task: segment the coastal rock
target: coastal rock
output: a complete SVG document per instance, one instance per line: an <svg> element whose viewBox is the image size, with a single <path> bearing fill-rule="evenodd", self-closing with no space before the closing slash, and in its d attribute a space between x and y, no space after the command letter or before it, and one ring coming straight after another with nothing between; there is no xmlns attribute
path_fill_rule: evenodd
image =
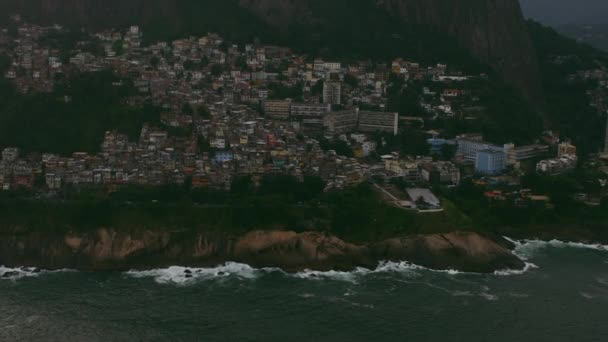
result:
<svg viewBox="0 0 608 342"><path fill-rule="evenodd" d="M63 234L46 232L34 232L23 234L0 234L0 264L13 267L26 266L47 269L121 270L135 268L154 268L173 265L202 266L212 266L230 261L246 263L256 267L279 267L287 271L297 271L306 269L323 270L349 270L359 267L374 268L382 261L406 261L433 269L452 269L475 272L491 272L501 269L521 269L525 265L506 248L488 238L475 233L461 232L403 237L365 245L353 244L331 235L318 232L297 233L292 231L254 231L240 236L211 232L178 232L150 230L117 231L108 227L88 232ZM185 274L192 274L190 269Z"/></svg>
<svg viewBox="0 0 608 342"><path fill-rule="evenodd" d="M364 246L358 246L344 242L336 237L316 232L310 232L299 234L293 232L273 231L269 232L260 231L247 234L237 242L233 255L237 261L259 266L269 266L280 267L287 270L298 270L309 268L328 270L329 269L351 269L357 266L369 266L375 263L371 257L368 248Z"/></svg>
<svg viewBox="0 0 608 342"><path fill-rule="evenodd" d="M446 234L424 235L391 239L375 244L371 247L375 256L379 259L394 261L406 260L419 265L435 269L452 269L470 272L491 272L502 269L520 269L524 267L524 263L506 248L491 240L476 233L462 232L455 232Z"/></svg>

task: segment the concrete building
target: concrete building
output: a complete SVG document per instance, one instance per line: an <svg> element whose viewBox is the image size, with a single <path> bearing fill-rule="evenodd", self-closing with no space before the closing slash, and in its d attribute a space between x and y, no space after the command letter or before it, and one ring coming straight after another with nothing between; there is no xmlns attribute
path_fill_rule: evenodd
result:
<svg viewBox="0 0 608 342"><path fill-rule="evenodd" d="M300 122L302 129L307 130L315 129L322 130L324 124L324 120L327 115L331 110L331 104L305 103L293 103L291 106L291 120Z"/></svg>
<svg viewBox="0 0 608 342"><path fill-rule="evenodd" d="M568 172L576 169L578 162L577 155L566 155L561 157L553 159L544 160L540 161L537 165L537 172L547 174L555 175Z"/></svg>
<svg viewBox="0 0 608 342"><path fill-rule="evenodd" d="M536 144L516 147L512 144L508 144L504 146L504 150L507 158L506 163L508 165L515 166L517 169L522 161L544 158L549 152L549 146L547 145Z"/></svg>
<svg viewBox="0 0 608 342"><path fill-rule="evenodd" d="M4 161L13 162L17 160L19 156L19 149L17 148L5 148L2 152L2 160Z"/></svg>
<svg viewBox="0 0 608 342"><path fill-rule="evenodd" d="M323 103L331 105L340 105L341 103L342 92L341 91L341 84L338 82L329 82L325 81L323 87Z"/></svg>
<svg viewBox="0 0 608 342"><path fill-rule="evenodd" d="M493 175L498 174L504 171L505 167L506 158L505 154L503 150L489 148L478 152L476 159L475 168L476 172L487 175Z"/></svg>
<svg viewBox="0 0 608 342"><path fill-rule="evenodd" d="M351 132L357 130L358 116L358 111L354 109L332 112L327 115L324 120L324 124L327 135L337 135Z"/></svg>
<svg viewBox="0 0 608 342"><path fill-rule="evenodd" d="M420 174L422 179L426 182L432 184L440 184L459 185L461 180L461 175L460 170L457 166L450 162L428 162L421 165L420 170Z"/></svg>
<svg viewBox="0 0 608 342"><path fill-rule="evenodd" d="M406 182L416 182L420 181L420 173L419 168L417 163L412 161L402 160L390 158L386 158L384 161L385 170L389 172L392 175L403 178Z"/></svg>
<svg viewBox="0 0 608 342"><path fill-rule="evenodd" d="M399 121L399 117L398 113L382 112L360 111L358 115L358 123L359 131L364 132L383 132L390 133L394 135L398 134Z"/></svg>
<svg viewBox="0 0 608 342"><path fill-rule="evenodd" d="M498 150L503 150L503 148L484 141L478 136L473 137L469 136L462 136L455 138L458 145L457 154L464 158L467 161L476 162L477 158L477 152L489 149Z"/></svg>
<svg viewBox="0 0 608 342"><path fill-rule="evenodd" d="M264 111L267 117L278 120L287 120L289 119L291 104L291 100L265 100L264 103Z"/></svg>
<svg viewBox="0 0 608 342"><path fill-rule="evenodd" d="M300 121L311 120L319 120L322 122L327 113L331 112L331 107L329 104L309 103L293 103L291 106L291 119Z"/></svg>

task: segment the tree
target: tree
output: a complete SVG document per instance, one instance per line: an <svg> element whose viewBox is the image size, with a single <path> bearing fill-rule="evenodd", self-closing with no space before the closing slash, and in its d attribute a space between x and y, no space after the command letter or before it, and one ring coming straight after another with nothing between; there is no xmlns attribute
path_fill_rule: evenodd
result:
<svg viewBox="0 0 608 342"><path fill-rule="evenodd" d="M236 195L248 195L252 193L254 189L254 185L251 176L238 176L233 178L231 185L231 194Z"/></svg>
<svg viewBox="0 0 608 342"><path fill-rule="evenodd" d="M124 43L122 40L118 40L114 42L112 46L114 52L119 56L123 54L124 52Z"/></svg>
<svg viewBox="0 0 608 342"><path fill-rule="evenodd" d="M311 91L312 95L319 95L323 93L324 81L325 80L319 80L321 81L317 81L313 86L312 84Z"/></svg>
<svg viewBox="0 0 608 342"><path fill-rule="evenodd" d="M359 83L359 81L357 78L350 74L346 74L344 78L344 82L352 87L357 87Z"/></svg>
<svg viewBox="0 0 608 342"><path fill-rule="evenodd" d="M455 155L457 151L456 145L446 144L445 143L442 147L441 152L441 159L444 160L451 160Z"/></svg>
<svg viewBox="0 0 608 342"><path fill-rule="evenodd" d="M159 65L160 64L160 60L157 56L153 56L150 61L151 66L155 68L157 68Z"/></svg>
<svg viewBox="0 0 608 342"><path fill-rule="evenodd" d="M197 139L197 146L199 153L208 152L210 152L211 151L211 147L209 141L202 136L199 136Z"/></svg>
<svg viewBox="0 0 608 342"><path fill-rule="evenodd" d="M222 65L218 64L213 64L211 68L211 72L212 76L217 77L221 75L223 73L224 69Z"/></svg>
<svg viewBox="0 0 608 342"><path fill-rule="evenodd" d="M182 114L186 115L190 115L194 114L194 111L192 107L189 103L185 103L182 105L181 112Z"/></svg>
<svg viewBox="0 0 608 342"><path fill-rule="evenodd" d="M342 140L338 140L330 141L326 139L321 139L320 144L321 148L325 151L333 150L339 155L347 157L353 157L354 155L352 148L348 144L348 143Z"/></svg>
<svg viewBox="0 0 608 342"><path fill-rule="evenodd" d="M200 117L205 118L209 118L211 115L208 109L204 106L200 106L197 110L197 113Z"/></svg>
<svg viewBox="0 0 608 342"><path fill-rule="evenodd" d="M4 74L9 68L12 62L11 58L8 55L4 54L0 54L0 76L3 76Z"/></svg>

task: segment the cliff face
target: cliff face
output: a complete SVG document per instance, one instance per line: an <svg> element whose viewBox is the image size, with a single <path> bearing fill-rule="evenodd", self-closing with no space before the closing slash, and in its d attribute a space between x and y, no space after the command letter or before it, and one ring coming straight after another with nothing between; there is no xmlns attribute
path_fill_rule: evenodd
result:
<svg viewBox="0 0 608 342"><path fill-rule="evenodd" d="M39 20L84 25L101 26L155 23L164 23L173 30L199 27L197 21L216 21L215 25L204 28L223 31L244 30L235 23L227 23L233 18L239 18L237 22L242 22L250 15L279 30L287 31L297 25L304 28L314 26L320 28L316 34L321 35L325 32L334 32L331 25L372 25L388 21L396 21L405 26L424 27L449 36L456 40L475 57L491 66L504 76L505 80L523 91L529 99L537 100L542 97L535 55L518 0L363 0L354 2L345 0L232 0L210 1L180 0L176 1L160 0L5 0L0 8L7 13L19 11ZM396 32L377 32L376 34L388 36ZM369 30L378 30L380 25L374 25ZM376 21L365 21L373 15ZM358 39L347 35L342 39ZM253 34L258 34L254 29L248 30Z"/></svg>
<svg viewBox="0 0 608 342"><path fill-rule="evenodd" d="M411 21L430 24L439 30L445 32L454 37L464 46L468 48L475 57L489 64L501 73L507 82L521 89L532 99L539 99L543 96L540 91L540 76L536 56L518 0L463 0L459 1L445 0L378 0L378 2L393 12L398 14L404 21ZM423 1L426 7L417 6Z"/></svg>
<svg viewBox="0 0 608 342"><path fill-rule="evenodd" d="M385 11L387 16L399 21L404 25L429 28L452 37L469 50L474 57L490 65L502 75L506 81L524 92L530 100L540 100L542 96L539 73L536 56L518 0L368 0L375 3L376 7ZM288 0L240 0L241 5L249 9L269 23L283 29L288 29L290 25L304 21L313 23L322 15L314 10L324 8L314 4L315 0L300 1ZM339 0L331 0L347 7L350 3ZM361 17L367 14L361 13Z"/></svg>
<svg viewBox="0 0 608 342"><path fill-rule="evenodd" d="M92 232L60 234L35 232L0 235L0 265L13 267L26 266L50 269L121 270L136 268L154 268L174 265L193 266L212 266L229 261L242 262L258 267L280 267L288 271L297 271L305 269L325 270L338 269L349 270L358 267L375 268L380 261L409 261L426 267L438 269L454 269L477 272L492 272L496 270L523 268L523 263L508 250L492 241L473 233L455 233L438 235L406 237L368 245L351 244L335 237L315 232L300 233L285 231L257 231L241 236L202 232L185 234L177 232L144 230L131 232L123 232L102 228Z"/></svg>

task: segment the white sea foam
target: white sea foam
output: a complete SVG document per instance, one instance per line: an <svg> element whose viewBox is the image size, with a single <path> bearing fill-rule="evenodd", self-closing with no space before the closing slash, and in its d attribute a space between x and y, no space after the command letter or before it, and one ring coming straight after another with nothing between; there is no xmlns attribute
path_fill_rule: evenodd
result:
<svg viewBox="0 0 608 342"><path fill-rule="evenodd" d="M540 240L525 240L519 241L504 237L508 241L512 242L515 246L514 254L523 259L523 260L527 260L534 255L537 251L548 247L557 248L570 248L585 249L601 251L608 251L608 245L596 244L588 244L576 242L569 242L561 241L556 239L548 241Z"/></svg>
<svg viewBox="0 0 608 342"><path fill-rule="evenodd" d="M381 262L375 269L357 268L352 271L339 271L333 270L325 271L305 270L297 273L289 274L277 268L267 268L257 269L245 264L231 262L212 268L192 268L177 266L162 269L144 270L134 270L126 272L126 275L135 278L152 278L157 282L163 284L175 284L182 285L191 284L203 280L217 280L231 277L241 279L256 279L264 275L277 272L295 278L319 281L324 280L332 280L357 284L361 278L374 274L397 274L409 277L418 277L423 272L443 273L450 276L465 275L482 275L477 273L468 273L451 269L441 270L432 269L403 261L405 262ZM538 268L535 264L527 263L524 270L509 270L497 271L495 275L505 276L522 274L533 268Z"/></svg>
<svg viewBox="0 0 608 342"><path fill-rule="evenodd" d="M347 282L357 284L357 278L361 276L366 275L372 272L368 269L362 268L358 268L355 270L350 272L342 271L336 271L332 270L328 271L319 271L307 270L293 274L292 276L296 278L302 279L315 280L331 280Z"/></svg>
<svg viewBox="0 0 608 342"><path fill-rule="evenodd" d="M540 268L536 265L532 263L526 262L525 265L524 269L519 270L515 270L509 269L495 271L494 274L498 276L507 276L520 275L524 274L533 269L537 269Z"/></svg>
<svg viewBox="0 0 608 342"><path fill-rule="evenodd" d="M485 292L484 292L480 294L481 297L489 301L497 301L499 299L498 296Z"/></svg>
<svg viewBox="0 0 608 342"><path fill-rule="evenodd" d="M417 265L409 262L381 262L376 269L372 270L365 268L358 268L353 271L348 272L344 271L317 271L307 270L291 275L294 277L302 279L319 280L329 280L349 282L356 284L361 277L372 274L391 274L389 273L411 276L419 276L421 271L426 271L430 272L447 274L453 276L466 273L451 269L443 270L436 270Z"/></svg>
<svg viewBox="0 0 608 342"><path fill-rule="evenodd" d="M129 276L136 278L154 278L157 283L166 284L186 284L198 281L205 280L228 278L232 277L242 279L255 279L266 273L277 272L283 272L279 270L267 268L263 269L255 269L248 265L233 262L229 262L217 267L211 268L192 268L177 266L170 267L165 269L160 269L141 271L133 270L126 273Z"/></svg>
<svg viewBox="0 0 608 342"><path fill-rule="evenodd" d="M53 271L43 270L38 268L32 267L23 267L11 268L0 266L0 280L16 280L24 278L35 277L45 274L61 272L70 272L71 270L66 269Z"/></svg>
<svg viewBox="0 0 608 342"><path fill-rule="evenodd" d="M390 272L403 273L418 274L414 271L427 271L439 273L445 273L449 275L453 275L464 274L465 272L458 271L453 269L440 270L432 269L418 265L408 262L382 262L372 273L385 273Z"/></svg>

